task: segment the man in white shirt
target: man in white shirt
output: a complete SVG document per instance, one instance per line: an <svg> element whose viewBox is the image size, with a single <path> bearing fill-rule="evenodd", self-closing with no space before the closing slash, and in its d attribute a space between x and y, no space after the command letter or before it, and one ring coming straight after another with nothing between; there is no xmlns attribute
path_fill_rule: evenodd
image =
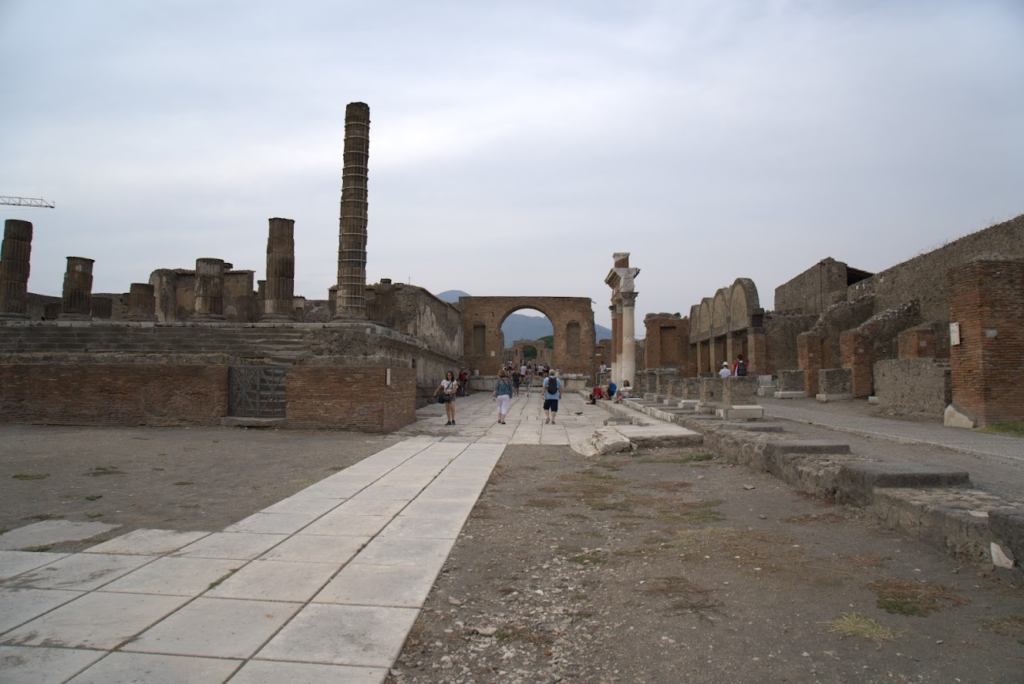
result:
<svg viewBox="0 0 1024 684"><path fill-rule="evenodd" d="M723 362L722 367L718 374L722 378L726 378L731 377L732 373L730 368L728 362Z"/></svg>

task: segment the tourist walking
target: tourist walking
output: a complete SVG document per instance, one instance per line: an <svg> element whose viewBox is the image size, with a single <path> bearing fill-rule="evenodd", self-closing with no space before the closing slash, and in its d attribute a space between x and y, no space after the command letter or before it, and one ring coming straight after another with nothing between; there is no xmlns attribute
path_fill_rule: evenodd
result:
<svg viewBox="0 0 1024 684"><path fill-rule="evenodd" d="M727 378L731 376L731 371L728 362L723 362L722 367L718 373L721 378Z"/></svg>
<svg viewBox="0 0 1024 684"><path fill-rule="evenodd" d="M736 361L734 362L732 376L743 377L748 374L748 370L742 354L739 354Z"/></svg>
<svg viewBox="0 0 1024 684"><path fill-rule="evenodd" d="M522 376L518 369L513 369L511 376L514 396L519 396L519 393Z"/></svg>
<svg viewBox="0 0 1024 684"><path fill-rule="evenodd" d="M446 426L455 425L455 400L459 385L458 381L455 378L453 371L448 370L445 377L435 390L434 395L437 399L439 403L444 403L446 408L446 415L447 419Z"/></svg>
<svg viewBox="0 0 1024 684"><path fill-rule="evenodd" d="M467 369L463 368L460 372L458 378L459 389L458 394L463 397L468 396L468 379L469 377Z"/></svg>
<svg viewBox="0 0 1024 684"><path fill-rule="evenodd" d="M494 397L498 404L498 422L505 425L505 417L508 412L509 403L513 392L513 387L511 382L505 369L504 368L499 371L499 376L496 382L494 392Z"/></svg>
<svg viewBox="0 0 1024 684"><path fill-rule="evenodd" d="M526 369L523 382L525 383L528 398L531 394L531 390L533 381L534 370L531 364Z"/></svg>
<svg viewBox="0 0 1024 684"><path fill-rule="evenodd" d="M555 423L563 383L560 379L556 377L554 370L550 370L548 377L543 380L543 399L544 397L543 409L545 413L545 423Z"/></svg>

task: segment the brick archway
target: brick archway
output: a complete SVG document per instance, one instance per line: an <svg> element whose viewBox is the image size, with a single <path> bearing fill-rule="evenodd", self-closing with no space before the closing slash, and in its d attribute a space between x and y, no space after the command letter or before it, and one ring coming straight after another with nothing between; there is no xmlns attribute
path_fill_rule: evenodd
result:
<svg viewBox="0 0 1024 684"><path fill-rule="evenodd" d="M590 298L560 297L471 297L459 298L459 305L462 311L464 341L463 352L470 371L478 371L482 375L495 375L503 361L501 326L510 314L522 309L534 309L544 314L552 324L554 332L553 367L565 374L592 375L595 349L595 333L593 312Z"/></svg>

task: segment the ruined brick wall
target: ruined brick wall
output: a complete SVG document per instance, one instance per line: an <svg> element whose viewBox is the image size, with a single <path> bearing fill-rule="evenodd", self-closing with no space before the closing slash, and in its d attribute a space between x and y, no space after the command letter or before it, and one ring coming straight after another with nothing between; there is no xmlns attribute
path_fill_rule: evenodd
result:
<svg viewBox="0 0 1024 684"><path fill-rule="evenodd" d="M949 294L950 320L959 324L960 344L950 347L953 387L952 401L967 411L982 425L1000 421L1024 420L1024 306L1024 259L979 258L950 271L943 287Z"/></svg>
<svg viewBox="0 0 1024 684"><path fill-rule="evenodd" d="M677 368L681 373L685 373L689 367L689 319L678 314L659 313L646 315L644 321L645 331L645 352L644 363L636 368Z"/></svg>
<svg viewBox="0 0 1024 684"><path fill-rule="evenodd" d="M949 366L942 362L937 362L933 359L915 358L911 359L890 359L879 361L874 366L875 393L880 407L890 413L901 415L920 415L938 419L952 399L952 380Z"/></svg>
<svg viewBox="0 0 1024 684"><path fill-rule="evenodd" d="M232 270L226 272L224 277L223 314L228 321L245 322L253 322L257 320L259 312L254 291L254 272L250 270Z"/></svg>
<svg viewBox="0 0 1024 684"><path fill-rule="evenodd" d="M68 425L157 426L218 425L227 408L228 369L226 365L106 364L84 365L47 363L43 364L0 364L0 422Z"/></svg>
<svg viewBox="0 0 1024 684"><path fill-rule="evenodd" d="M808 314L819 314L838 302L844 301L847 297L848 280L847 265L829 257L787 282L777 287L775 291L775 311L781 313Z"/></svg>
<svg viewBox="0 0 1024 684"><path fill-rule="evenodd" d="M195 306L195 271L186 269L159 269L151 273L149 281L154 287L156 302L156 314L158 322L174 322L187 321L193 317ZM247 270L227 270L224 275L223 312L226 321L243 323L256 321L259 311L253 286L254 272Z"/></svg>
<svg viewBox="0 0 1024 684"><path fill-rule="evenodd" d="M286 383L287 401L287 425L291 428L329 428L379 433L389 432L414 422L417 399L416 371L410 368L390 368L391 382L386 384L388 368L380 366L296 366L289 369Z"/></svg>
<svg viewBox="0 0 1024 684"><path fill-rule="evenodd" d="M1003 256L1024 257L1024 214L1009 221L972 233L947 244L940 248L898 264L850 287L848 295L851 300L874 295L876 312L895 307L915 298L920 302L922 320L949 322L948 282L947 277L950 271L963 265L975 257L994 254Z"/></svg>

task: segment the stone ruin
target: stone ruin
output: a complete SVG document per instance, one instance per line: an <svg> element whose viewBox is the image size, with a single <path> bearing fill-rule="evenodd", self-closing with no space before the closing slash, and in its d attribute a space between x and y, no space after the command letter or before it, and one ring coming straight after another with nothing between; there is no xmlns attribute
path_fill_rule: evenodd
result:
<svg viewBox="0 0 1024 684"><path fill-rule="evenodd" d="M828 257L775 289L775 311L762 310L754 282L742 277L691 307L687 318L676 314L651 314L646 317L645 355L637 379L641 391L686 402L701 402L701 378L712 378L720 366L743 354L752 377L746 383L762 395L770 391L778 398L814 397L823 402L867 398L892 414L943 417L947 425L970 427L1024 418L1024 369L1020 363L1024 350L1024 309L1024 215L969 235L873 275Z"/></svg>
<svg viewBox="0 0 1024 684"><path fill-rule="evenodd" d="M311 300L295 295L294 222L286 218L270 218L267 242L266 279L253 286L253 270L239 270L221 258L197 258L194 269L162 269L152 272L148 283L132 283L127 294L92 294L93 259L69 256L62 297L47 297L27 292L33 224L19 220L6 220L0 263L0 419L9 422L103 425L195 425L238 424L390 431L408 423L447 369L457 368L462 360L462 315L458 307L441 301L422 288L385 281L368 287L365 281L368 203L369 106L354 102L346 108L343 176L339 223L338 281L328 292L328 300Z"/></svg>

